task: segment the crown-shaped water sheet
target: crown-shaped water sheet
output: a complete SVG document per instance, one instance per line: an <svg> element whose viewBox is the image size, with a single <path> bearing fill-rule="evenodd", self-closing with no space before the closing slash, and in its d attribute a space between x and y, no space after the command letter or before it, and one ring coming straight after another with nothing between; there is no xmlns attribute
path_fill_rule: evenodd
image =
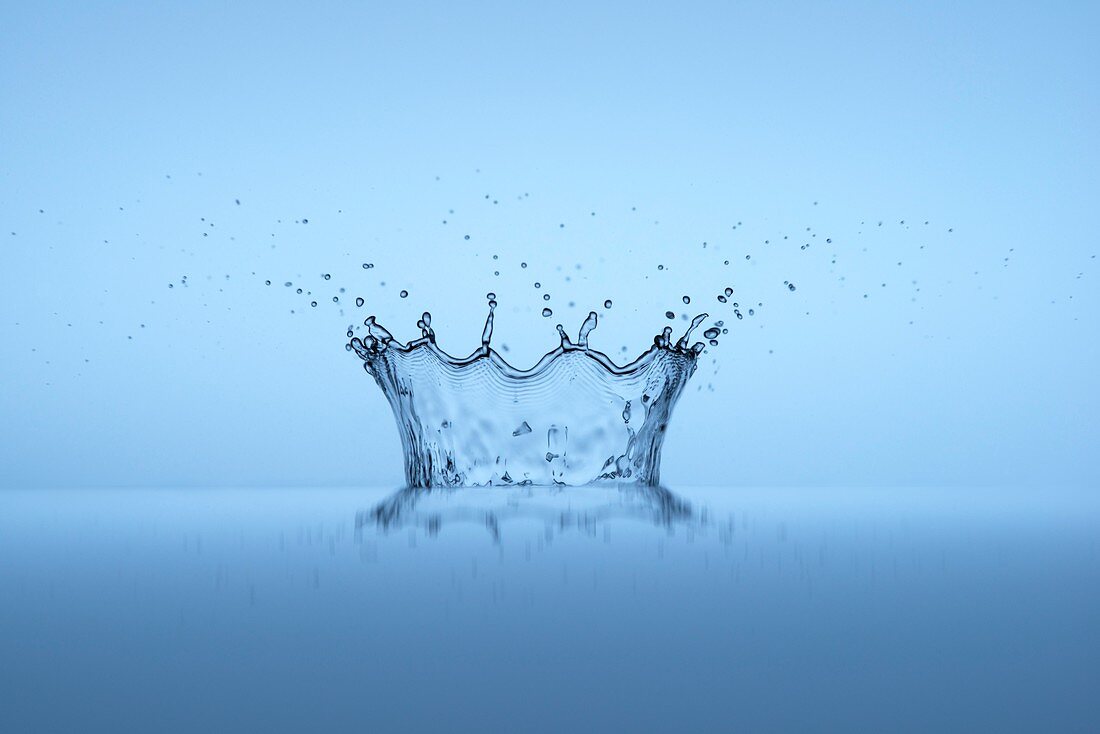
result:
<svg viewBox="0 0 1100 734"><path fill-rule="evenodd" d="M704 344L687 345L690 334L707 316L697 316L683 337L673 344L669 327L655 338L653 346L623 367L588 345L588 338L598 321L594 311L587 316L574 343L559 324L560 344L528 370L515 369L490 347L496 302L492 299L480 347L466 358L455 358L438 349L428 312L419 321L422 337L404 345L370 316L367 336L352 338L348 347L358 355L391 404L403 447L406 481L409 487L509 485L581 485L603 481L659 485L661 449L671 413L695 368Z"/></svg>

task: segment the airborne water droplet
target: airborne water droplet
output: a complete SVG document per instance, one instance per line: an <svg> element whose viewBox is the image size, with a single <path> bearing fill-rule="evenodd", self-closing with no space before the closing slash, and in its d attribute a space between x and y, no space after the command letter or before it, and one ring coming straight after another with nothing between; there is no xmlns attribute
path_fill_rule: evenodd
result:
<svg viewBox="0 0 1100 734"><path fill-rule="evenodd" d="M547 307L546 307L542 309L542 316L547 318L553 315L553 313L551 309Z"/></svg>

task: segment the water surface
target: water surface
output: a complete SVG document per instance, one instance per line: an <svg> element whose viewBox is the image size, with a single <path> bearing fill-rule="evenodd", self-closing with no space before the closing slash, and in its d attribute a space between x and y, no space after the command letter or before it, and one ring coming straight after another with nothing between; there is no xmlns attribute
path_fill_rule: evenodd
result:
<svg viewBox="0 0 1100 734"><path fill-rule="evenodd" d="M647 495L613 490L467 494L395 495L394 489L86 489L0 492L0 731L408 731L425 730L592 731L1094 731L1100 714L1100 563L1100 503L1095 492L1041 489L750 489L677 487Z"/></svg>

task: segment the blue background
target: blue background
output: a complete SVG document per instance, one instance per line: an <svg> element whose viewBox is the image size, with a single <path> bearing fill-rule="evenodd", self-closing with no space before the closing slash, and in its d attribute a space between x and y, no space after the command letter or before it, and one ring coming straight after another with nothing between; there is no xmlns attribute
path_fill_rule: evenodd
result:
<svg viewBox="0 0 1100 734"><path fill-rule="evenodd" d="M1097 239L1100 14L1093 3L555 4L0 3L0 732L375 730L640 731L1095 731L1100 715L1100 434ZM731 330L704 357L669 426L662 481L693 511L680 515L614 487L433 492L383 523L373 513L402 480L400 448L387 403L344 344L346 328L372 313L404 339L427 308L444 349L465 355L478 344L489 290L499 295L494 346L522 367L555 345L558 320L574 332L591 307L602 315L590 343L624 362L646 347L663 325L706 309ZM715 300L729 286L745 319Z"/></svg>
<svg viewBox="0 0 1100 734"><path fill-rule="evenodd" d="M713 295L729 284L745 302L765 303L710 352L674 419L665 452L665 481L698 484L1097 484L1096 205L1098 198L1098 14L1091 3L525 4L470 3L375 4L75 3L5 4L0 14L0 209L4 237L0 480L6 485L396 484L402 479L397 438L381 395L343 348L345 327L371 312L407 338L421 309L432 310L443 347L465 354L475 346L489 289L502 297L497 336L523 366L554 345L557 316L574 330L590 307L615 299L592 343L617 357L638 353L664 322L663 311L716 310ZM542 319L537 279L552 296L556 318ZM280 285L287 280L314 292L318 308ZM345 308L357 294L368 299L366 309Z"/></svg>

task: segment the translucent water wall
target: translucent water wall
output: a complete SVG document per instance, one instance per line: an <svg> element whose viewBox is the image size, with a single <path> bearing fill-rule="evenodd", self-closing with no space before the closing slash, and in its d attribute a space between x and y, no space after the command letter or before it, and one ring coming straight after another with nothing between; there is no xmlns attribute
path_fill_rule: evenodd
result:
<svg viewBox="0 0 1100 734"><path fill-rule="evenodd" d="M618 366L604 354L588 347L588 336L597 324L596 313L589 313L574 343L560 325L561 344L528 370L515 369L490 347L495 300L491 302L481 347L467 358L455 358L438 349L427 312L419 323L423 337L404 345L371 318L367 320L368 336L352 338L349 346L360 358L391 404L403 446L406 481L409 487L497 485L579 485L603 481L655 485L659 484L661 449L672 411L695 368L703 343L687 346L690 333L706 316L696 317L687 333L674 344L668 327L655 340L653 346L628 365Z"/></svg>

